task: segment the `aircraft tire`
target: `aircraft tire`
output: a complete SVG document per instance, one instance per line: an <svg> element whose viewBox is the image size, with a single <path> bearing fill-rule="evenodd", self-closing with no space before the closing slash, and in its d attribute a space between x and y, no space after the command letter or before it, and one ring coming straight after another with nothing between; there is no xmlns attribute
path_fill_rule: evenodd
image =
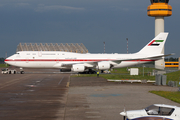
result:
<svg viewBox="0 0 180 120"><path fill-rule="evenodd" d="M19 72L22 74L24 74L24 71Z"/></svg>

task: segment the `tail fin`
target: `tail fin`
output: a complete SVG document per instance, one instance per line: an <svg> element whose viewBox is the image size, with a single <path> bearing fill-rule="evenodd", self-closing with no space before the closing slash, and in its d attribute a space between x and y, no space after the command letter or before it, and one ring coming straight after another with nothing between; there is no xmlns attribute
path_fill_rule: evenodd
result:
<svg viewBox="0 0 180 120"><path fill-rule="evenodd" d="M169 33L166 33L162 32L158 35L151 41L143 48L137 53L139 54L161 54L164 47L164 45L166 41L168 34Z"/></svg>

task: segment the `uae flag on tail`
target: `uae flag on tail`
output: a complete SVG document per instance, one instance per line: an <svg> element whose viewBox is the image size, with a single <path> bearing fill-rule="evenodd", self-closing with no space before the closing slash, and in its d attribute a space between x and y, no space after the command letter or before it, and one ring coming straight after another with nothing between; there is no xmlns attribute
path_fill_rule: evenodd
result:
<svg viewBox="0 0 180 120"><path fill-rule="evenodd" d="M150 46L159 46L160 44L161 43L165 40L153 40L152 42L147 45Z"/></svg>

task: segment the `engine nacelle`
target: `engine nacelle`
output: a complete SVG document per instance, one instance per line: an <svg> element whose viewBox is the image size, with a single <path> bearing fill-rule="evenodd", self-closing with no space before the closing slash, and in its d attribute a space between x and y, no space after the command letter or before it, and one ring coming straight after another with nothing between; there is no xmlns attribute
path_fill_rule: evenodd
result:
<svg viewBox="0 0 180 120"><path fill-rule="evenodd" d="M106 70L110 69L111 66L109 62L98 62L98 64L97 69L102 70Z"/></svg>
<svg viewBox="0 0 180 120"><path fill-rule="evenodd" d="M85 66L81 65L73 65L71 69L73 72L83 72L85 70Z"/></svg>

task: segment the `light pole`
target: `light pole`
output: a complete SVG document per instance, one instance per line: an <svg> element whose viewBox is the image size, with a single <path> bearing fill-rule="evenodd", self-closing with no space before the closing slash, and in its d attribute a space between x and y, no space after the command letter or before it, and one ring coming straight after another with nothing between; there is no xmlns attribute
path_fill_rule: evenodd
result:
<svg viewBox="0 0 180 120"><path fill-rule="evenodd" d="M127 55L128 53L128 38L126 38L127 42Z"/></svg>
<svg viewBox="0 0 180 120"><path fill-rule="evenodd" d="M105 52L105 42L103 42L104 44L104 54Z"/></svg>
<svg viewBox="0 0 180 120"><path fill-rule="evenodd" d="M144 76L144 69L145 65L143 63L143 78Z"/></svg>

